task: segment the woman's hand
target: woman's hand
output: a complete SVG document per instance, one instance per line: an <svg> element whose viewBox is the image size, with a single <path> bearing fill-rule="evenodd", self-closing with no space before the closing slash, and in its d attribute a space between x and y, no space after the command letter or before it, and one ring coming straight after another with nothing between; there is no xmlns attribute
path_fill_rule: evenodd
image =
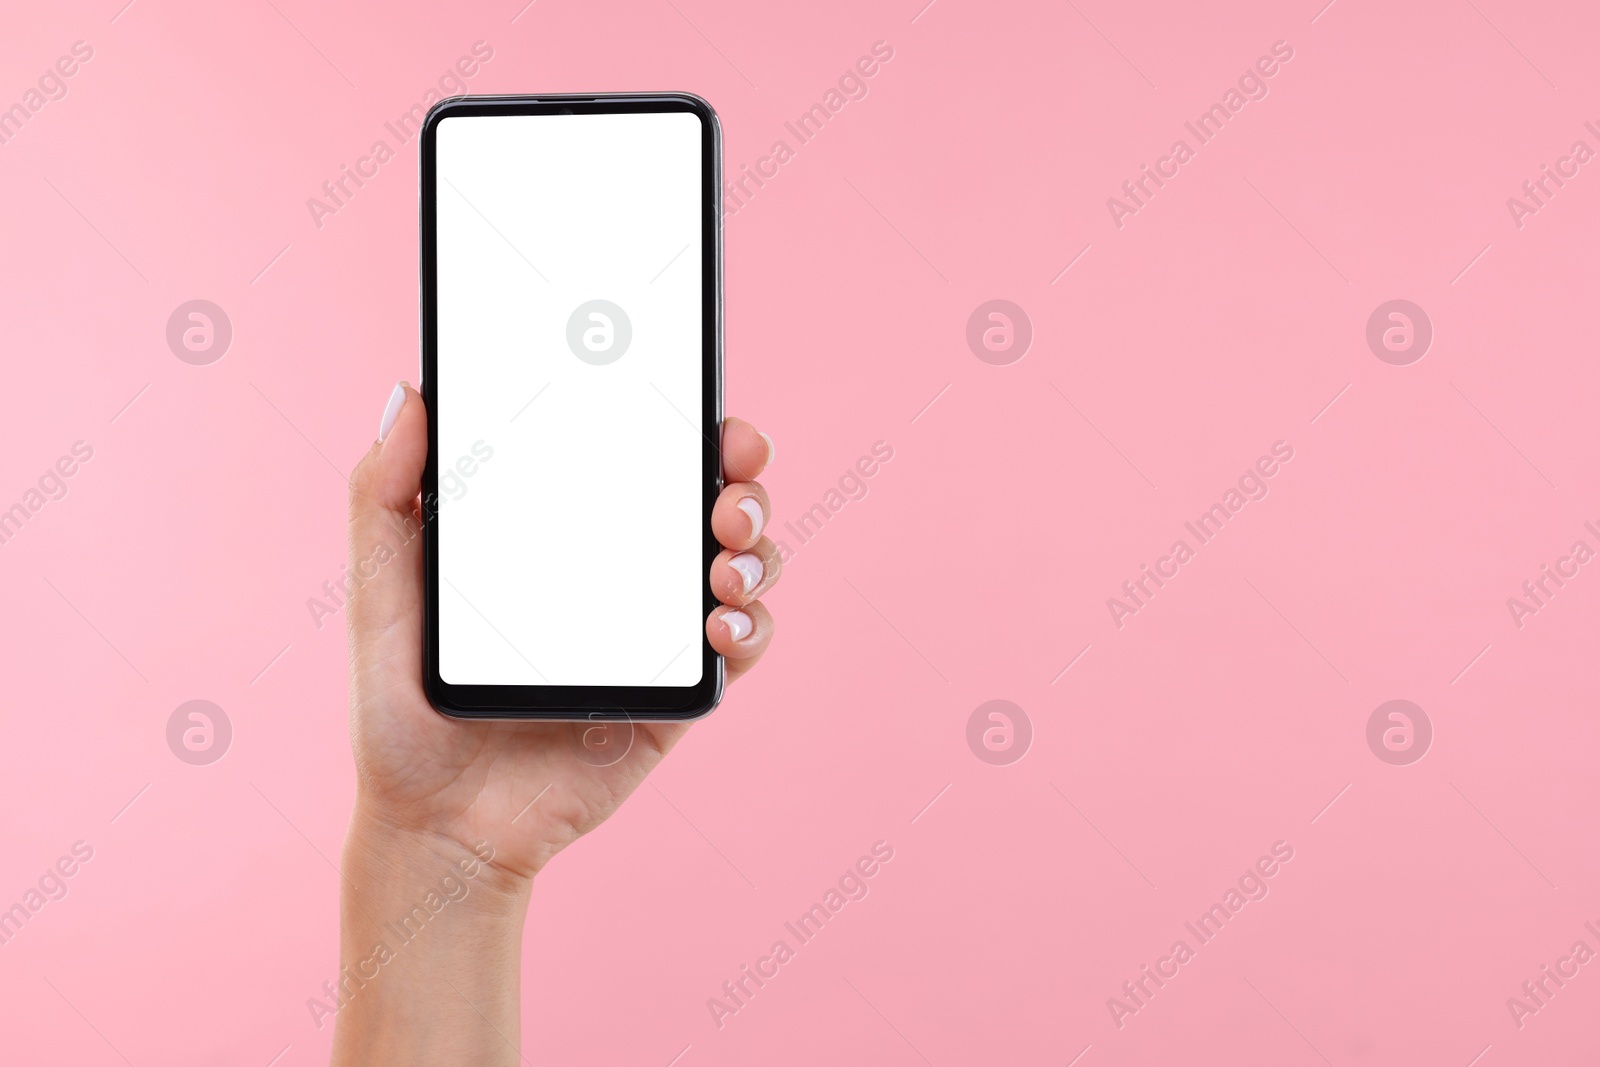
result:
<svg viewBox="0 0 1600 1067"><path fill-rule="evenodd" d="M608 818L687 731L688 723L510 723L455 720L433 710L422 689L422 547L420 534L402 542L396 530L416 529L421 478L428 444L422 396L402 383L391 397L376 442L350 479L350 556L353 561L377 556L387 559L347 602L351 672L351 734L357 769L357 800L345 852L343 965L360 964L351 981L335 983L343 993L335 1062L379 1062L374 1049L381 1043L384 1063L498 1060L515 1044L520 931L532 878L557 852ZM706 621L707 639L725 659L730 683L755 666L771 640L774 621L759 599L779 578L777 547L761 533L772 515L765 491L755 480L772 458L772 442L745 422L728 418L721 436L726 486L714 507L711 527L723 547L707 578L722 604ZM393 962L379 960L375 944L413 904L448 875L464 888L459 906L446 889L438 916L455 926L448 949L436 935L426 953L385 943ZM453 1020L427 1019L429 999L455 1005ZM414 1014L402 1050L395 1012ZM459 1044L463 1025L488 1042L484 1047Z"/></svg>
<svg viewBox="0 0 1600 1067"><path fill-rule="evenodd" d="M352 732L362 813L401 829L443 836L469 849L486 840L495 851L494 864L517 877L530 878L558 851L605 820L686 732L687 723L633 723L627 753L606 767L605 748L628 746L630 723L603 732L593 724L476 722L448 718L431 708L421 686L422 565L420 535L397 551L349 602ZM773 619L758 599L779 577L776 545L760 535L771 514L765 491L755 480L770 460L770 442L747 423L729 418L723 429L726 486L713 510L712 529L725 548L711 566L709 581L723 604L705 623L710 644L725 658L730 682L758 662L773 634ZM392 423L357 468L351 480L350 550L352 561L371 556L377 544L395 539L395 529L415 517L426 450L426 414L421 396L402 383L391 403Z"/></svg>

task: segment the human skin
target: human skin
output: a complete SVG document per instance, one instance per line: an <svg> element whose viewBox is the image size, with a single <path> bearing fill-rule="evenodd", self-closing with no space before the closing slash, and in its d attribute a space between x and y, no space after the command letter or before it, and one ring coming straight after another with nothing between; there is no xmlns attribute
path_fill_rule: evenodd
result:
<svg viewBox="0 0 1600 1067"><path fill-rule="evenodd" d="M609 817L688 731L688 723L644 723L601 728L586 724L477 722L448 718L430 707L422 688L422 539L411 538L349 599L350 727L357 774L357 794L342 861L340 975L329 992L326 1009L336 1008L333 1065L510 1065L529 1061L520 1044L521 932L537 874L557 853ZM780 566L775 545L760 533L772 516L766 493L755 479L772 459L771 439L731 417L722 428L725 487L713 510L712 529L723 549L710 566L709 585L722 603L705 622L710 645L724 657L730 684L755 666L771 641L774 620L758 599L778 580ZM393 538L393 525L415 519L428 442L422 397L402 382L389 400L377 440L350 479L351 566Z"/></svg>

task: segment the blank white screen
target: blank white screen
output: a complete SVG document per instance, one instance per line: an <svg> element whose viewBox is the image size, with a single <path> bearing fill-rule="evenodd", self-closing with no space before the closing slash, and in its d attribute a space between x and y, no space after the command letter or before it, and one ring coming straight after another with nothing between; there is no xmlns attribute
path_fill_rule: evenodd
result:
<svg viewBox="0 0 1600 1067"><path fill-rule="evenodd" d="M702 509L702 126L693 113L557 116L459 116L442 119L437 131L438 431L440 673L449 684L690 686L701 680L703 628ZM632 338L612 363L587 362L568 345L568 324L580 307L600 299L623 309ZM622 331L618 317L605 309L580 317L579 349L592 361L614 356Z"/></svg>

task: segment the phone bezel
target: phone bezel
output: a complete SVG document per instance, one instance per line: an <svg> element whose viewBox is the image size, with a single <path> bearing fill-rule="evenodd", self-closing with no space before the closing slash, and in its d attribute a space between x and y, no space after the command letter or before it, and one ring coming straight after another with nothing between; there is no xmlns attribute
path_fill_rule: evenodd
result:
<svg viewBox="0 0 1600 1067"><path fill-rule="evenodd" d="M702 678L690 687L514 685L457 685L442 680L439 665L439 529L434 517L438 498L437 437L437 377L436 150L438 125L455 116L602 114L685 112L695 114L702 122L702 248L711 252L702 256L703 406L712 433L702 432L703 573L721 549L710 527L711 511L723 486L720 442L722 418L723 346L722 340L721 137L717 115L706 100L688 93L582 94L454 97L431 108L420 132L421 393L427 406L428 454L422 482L422 500L436 506L423 509L424 610L422 639L424 691L440 713L459 718L564 721L686 721L706 715L720 702L725 684L724 662L701 633ZM708 615L720 603L705 582L703 614Z"/></svg>

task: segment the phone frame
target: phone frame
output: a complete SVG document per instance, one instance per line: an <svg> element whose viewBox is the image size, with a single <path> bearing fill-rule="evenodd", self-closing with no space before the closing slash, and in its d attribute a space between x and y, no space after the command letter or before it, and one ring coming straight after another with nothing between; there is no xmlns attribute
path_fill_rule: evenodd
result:
<svg viewBox="0 0 1600 1067"><path fill-rule="evenodd" d="M702 124L702 408L706 430L702 430L702 571L705 575L721 548L710 528L711 511L723 487L720 441L723 416L722 239L720 201L722 149L720 123L708 101L687 92L452 97L437 104L427 113L420 135L420 186L421 392L427 407L428 454L422 482L423 588L422 664L424 690L432 706L447 716L466 719L564 721L687 721L707 715L723 697L726 666L701 632L702 677L699 683L690 687L523 685L463 685L444 682L440 674L437 374L438 342L436 199L437 187L437 129L444 120L460 116L599 114L681 112L696 114ZM706 579L702 615L709 615L719 604Z"/></svg>

